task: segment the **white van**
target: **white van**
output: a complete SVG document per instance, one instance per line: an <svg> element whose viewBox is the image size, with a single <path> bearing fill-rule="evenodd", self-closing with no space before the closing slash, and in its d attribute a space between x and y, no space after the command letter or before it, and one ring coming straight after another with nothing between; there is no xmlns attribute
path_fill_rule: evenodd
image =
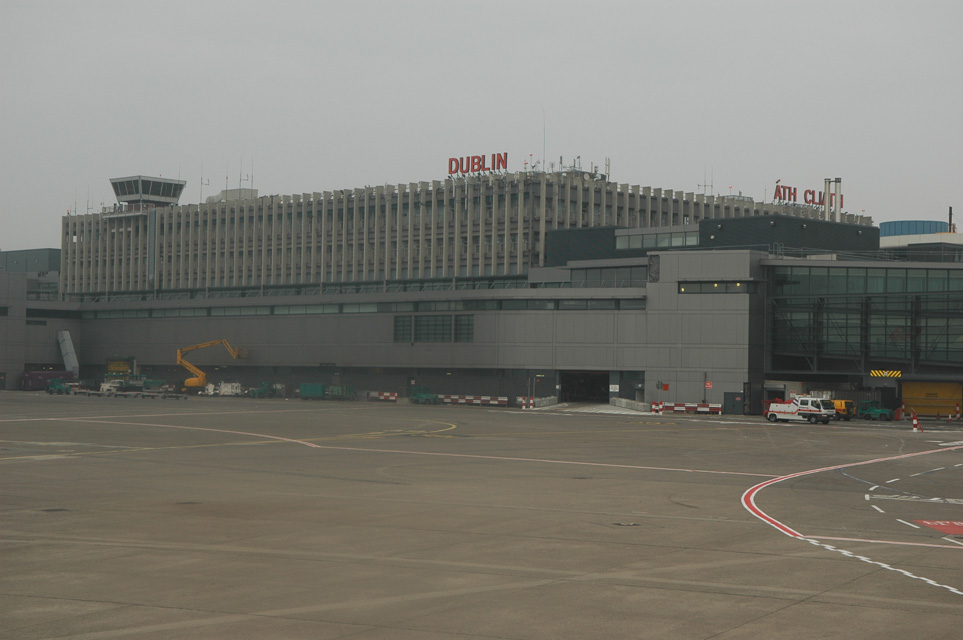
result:
<svg viewBox="0 0 963 640"><path fill-rule="evenodd" d="M782 403L771 403L766 413L766 417L770 422L783 421L807 421L813 424L820 422L827 424L835 417L836 411L832 400L823 400L809 396L796 396L790 402Z"/></svg>

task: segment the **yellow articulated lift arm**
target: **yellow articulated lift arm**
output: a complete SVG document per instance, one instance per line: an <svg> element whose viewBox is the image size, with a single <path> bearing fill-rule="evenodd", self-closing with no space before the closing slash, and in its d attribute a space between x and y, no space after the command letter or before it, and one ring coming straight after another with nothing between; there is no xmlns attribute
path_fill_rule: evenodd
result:
<svg viewBox="0 0 963 640"><path fill-rule="evenodd" d="M194 377L186 379L184 383L186 390L199 390L206 387L207 381L205 372L184 359L184 354L194 350L222 344L235 359L247 357L246 351L239 348L232 347L226 339L220 339L182 348L177 350L177 364L188 370Z"/></svg>

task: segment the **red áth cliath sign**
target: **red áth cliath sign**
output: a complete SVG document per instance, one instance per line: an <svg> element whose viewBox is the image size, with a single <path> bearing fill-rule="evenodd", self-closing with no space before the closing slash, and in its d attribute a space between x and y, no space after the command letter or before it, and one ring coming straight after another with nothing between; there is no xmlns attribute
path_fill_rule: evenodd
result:
<svg viewBox="0 0 963 640"><path fill-rule="evenodd" d="M463 174L502 170L507 170L508 166L508 152L502 153L494 153L489 156L476 155L472 156L456 157L449 158L449 175L458 173Z"/></svg>
<svg viewBox="0 0 963 640"><path fill-rule="evenodd" d="M798 202L797 197L797 188L784 185L777 184L774 191L773 199L781 201L794 203ZM817 191L813 189L808 189L803 192L803 202L808 205L814 205L825 206L825 194L821 191ZM830 206L835 206L835 194L830 191L829 197ZM843 207L844 198L843 194L840 194L840 208Z"/></svg>

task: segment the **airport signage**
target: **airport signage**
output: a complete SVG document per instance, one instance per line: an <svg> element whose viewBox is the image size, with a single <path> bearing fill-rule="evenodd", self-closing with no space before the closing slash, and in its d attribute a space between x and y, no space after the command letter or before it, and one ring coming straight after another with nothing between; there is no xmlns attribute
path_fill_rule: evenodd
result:
<svg viewBox="0 0 963 640"><path fill-rule="evenodd" d="M508 166L508 152L502 153L493 153L487 156L483 155L475 155L449 158L448 175L459 174L479 173L502 170L507 170Z"/></svg>
<svg viewBox="0 0 963 640"><path fill-rule="evenodd" d="M789 203L798 203L799 188L786 185L782 185L777 182L772 200ZM824 192L811 189L807 189L802 191L803 203L808 205L821 206L825 205ZM835 193L829 192L829 202L831 207L835 207ZM843 194L840 194L840 208L843 208L844 198Z"/></svg>

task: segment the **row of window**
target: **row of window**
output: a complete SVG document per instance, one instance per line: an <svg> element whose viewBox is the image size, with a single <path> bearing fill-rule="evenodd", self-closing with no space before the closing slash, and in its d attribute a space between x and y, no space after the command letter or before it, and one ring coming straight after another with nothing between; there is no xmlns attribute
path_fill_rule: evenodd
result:
<svg viewBox="0 0 963 640"><path fill-rule="evenodd" d="M645 264L641 266L604 268L574 269L570 270L570 281L573 286L588 287L644 287L647 281L648 268Z"/></svg>
<svg viewBox="0 0 963 640"><path fill-rule="evenodd" d="M616 235L616 249L649 249L679 247L693 247L699 245L699 232L677 232Z"/></svg>
<svg viewBox="0 0 963 640"><path fill-rule="evenodd" d="M820 299L803 303L797 298L792 305L779 302L772 305L770 319L773 353L798 353L810 358L818 355L858 359L864 357L939 363L963 363L963 295L946 294L932 300L922 296L910 301L868 300L852 302Z"/></svg>
<svg viewBox="0 0 963 640"><path fill-rule="evenodd" d="M889 268L780 266L773 269L774 295L815 295L940 292L947 291L963 291L963 269L937 269Z"/></svg>
<svg viewBox="0 0 963 640"><path fill-rule="evenodd" d="M183 317L277 315L383 313L427 312L475 310L495 311L502 310L646 310L646 298L626 299L567 299L527 300L523 299L416 302L319 304L256 306L199 307L184 308L152 309L86 310L78 316L85 319L151 318Z"/></svg>
<svg viewBox="0 0 963 640"><path fill-rule="evenodd" d="M753 282L731 281L696 281L692 282L678 282L678 291L680 294L721 293L755 293L757 289L757 283Z"/></svg>
<svg viewBox="0 0 963 640"><path fill-rule="evenodd" d="M435 343L456 342L473 342L474 334L474 315L433 315L431 316L395 316L394 321L394 342L399 343L431 342Z"/></svg>

